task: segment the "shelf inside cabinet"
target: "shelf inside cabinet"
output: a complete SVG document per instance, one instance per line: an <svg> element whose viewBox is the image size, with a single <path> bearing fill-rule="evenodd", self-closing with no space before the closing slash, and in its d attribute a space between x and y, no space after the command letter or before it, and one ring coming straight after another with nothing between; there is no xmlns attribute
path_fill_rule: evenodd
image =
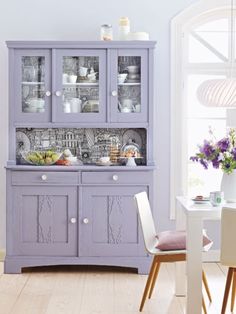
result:
<svg viewBox="0 0 236 314"><path fill-rule="evenodd" d="M22 85L43 85L46 83L42 82L32 82L24 81L23 80Z"/></svg>
<svg viewBox="0 0 236 314"><path fill-rule="evenodd" d="M139 82L135 83L118 83L119 86L138 86L142 84Z"/></svg>
<svg viewBox="0 0 236 314"><path fill-rule="evenodd" d="M69 86L67 87L78 87L76 86L81 87L95 87L99 86L98 82L93 82L95 83L91 82L92 83L88 82L80 83L82 82L78 83L63 83L64 88L65 87Z"/></svg>

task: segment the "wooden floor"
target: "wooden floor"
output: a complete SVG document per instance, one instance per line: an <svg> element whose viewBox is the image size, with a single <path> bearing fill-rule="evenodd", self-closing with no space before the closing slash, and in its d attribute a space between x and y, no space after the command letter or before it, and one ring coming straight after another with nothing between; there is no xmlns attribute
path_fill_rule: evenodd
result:
<svg viewBox="0 0 236 314"><path fill-rule="evenodd" d="M3 274L3 264L0 262L0 314L101 314L135 314L139 313L138 309L146 278L146 277L124 269L108 268L74 267L76 266L31 269L26 271L22 274L16 275ZM152 298L146 302L143 312L145 314L177 314L184 313L185 298L176 298L174 295L174 264L163 264L161 268L158 282ZM208 314L219 314L220 312L227 269L215 263L206 263L204 266L208 279L213 298L213 304L207 303ZM227 313L230 313L229 308Z"/></svg>

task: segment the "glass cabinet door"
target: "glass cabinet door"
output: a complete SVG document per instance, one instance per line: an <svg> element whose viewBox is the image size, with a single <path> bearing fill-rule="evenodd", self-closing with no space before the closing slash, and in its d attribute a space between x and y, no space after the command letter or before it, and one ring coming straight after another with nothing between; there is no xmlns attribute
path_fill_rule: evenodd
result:
<svg viewBox="0 0 236 314"><path fill-rule="evenodd" d="M15 119L16 121L35 122L49 122L51 117L51 85L50 81L51 65L51 56L49 50L20 50L16 52L16 63L14 76L14 80L16 80L16 92L14 92L16 112Z"/></svg>
<svg viewBox="0 0 236 314"><path fill-rule="evenodd" d="M65 122L105 122L106 96L106 54L104 50L72 50L59 50L56 52L55 85L55 116L53 117L54 121Z"/></svg>
<svg viewBox="0 0 236 314"><path fill-rule="evenodd" d="M111 122L147 122L147 70L148 66L147 61L147 54L146 50L124 50L112 51L111 81Z"/></svg>

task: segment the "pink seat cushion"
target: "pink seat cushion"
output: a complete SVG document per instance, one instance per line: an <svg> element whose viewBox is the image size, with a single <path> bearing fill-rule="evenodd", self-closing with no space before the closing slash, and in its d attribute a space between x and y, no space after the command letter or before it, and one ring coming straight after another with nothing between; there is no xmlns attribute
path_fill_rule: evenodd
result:
<svg viewBox="0 0 236 314"><path fill-rule="evenodd" d="M158 233L156 237L158 238L158 245L155 247L161 250L165 251L174 250L185 250L186 248L186 231L165 231ZM205 230L203 230L203 249L208 250L211 246L213 244L212 240L207 237Z"/></svg>

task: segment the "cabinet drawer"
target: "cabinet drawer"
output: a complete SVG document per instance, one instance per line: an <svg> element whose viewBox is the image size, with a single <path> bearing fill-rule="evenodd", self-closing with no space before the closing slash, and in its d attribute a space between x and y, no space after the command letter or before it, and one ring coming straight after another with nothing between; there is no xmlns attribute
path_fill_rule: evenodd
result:
<svg viewBox="0 0 236 314"><path fill-rule="evenodd" d="M110 172L82 172L82 184L135 184L148 184L151 182L152 174L149 172L141 171L119 172L114 171Z"/></svg>
<svg viewBox="0 0 236 314"><path fill-rule="evenodd" d="M78 183L78 173L74 172L58 172L38 171L13 171L12 174L11 179L12 185L18 185L41 184L66 185L74 185Z"/></svg>

